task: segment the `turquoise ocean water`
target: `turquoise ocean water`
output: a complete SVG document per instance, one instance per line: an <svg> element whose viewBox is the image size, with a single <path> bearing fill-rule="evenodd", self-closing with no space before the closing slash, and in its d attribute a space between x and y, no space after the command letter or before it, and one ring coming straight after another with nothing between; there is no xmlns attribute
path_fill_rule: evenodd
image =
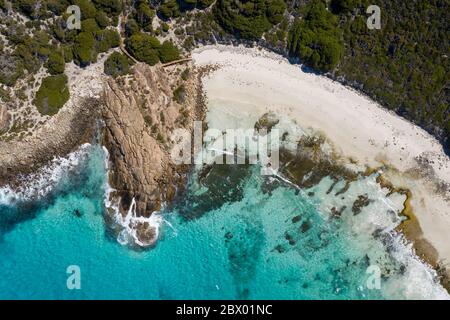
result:
<svg viewBox="0 0 450 320"><path fill-rule="evenodd" d="M150 250L137 251L121 245L106 230L103 216L106 181L105 154L100 146L91 146L76 166L60 175L52 190L36 201L7 197L4 189L0 201L0 299L11 299L236 299L364 299L407 298L421 287L429 289L418 293L420 298L445 298L446 294L434 279L419 278L411 281L416 266L406 263L399 265L392 256L386 238L365 240L369 245L361 246L361 238L348 226L344 219L330 220L319 209L320 199L313 199L286 187L280 187L267 194L261 191L262 180L254 169L244 183L242 198L206 212L195 219L184 219L175 208L165 214L160 239L156 247ZM366 270L371 263L367 250L385 250L381 255L385 259L381 281L382 289L370 289L366 286L369 275ZM66 285L68 275L65 271L69 265L79 265L81 273L81 290L69 290ZM393 268L386 272L386 264Z"/></svg>

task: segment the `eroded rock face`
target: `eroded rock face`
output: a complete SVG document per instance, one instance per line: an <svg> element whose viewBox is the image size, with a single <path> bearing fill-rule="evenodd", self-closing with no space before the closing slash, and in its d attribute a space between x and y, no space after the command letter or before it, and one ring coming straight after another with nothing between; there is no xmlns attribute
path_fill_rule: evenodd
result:
<svg viewBox="0 0 450 320"><path fill-rule="evenodd" d="M95 98L85 97L72 104L70 108L66 108L50 119L50 123L39 127L34 133L34 135L23 139L16 137L11 140L0 141L0 165L0 186L7 185L11 187L17 187L23 184L22 178L35 172L52 161L56 157L65 157L71 152L76 151L83 143L92 143L95 137L101 102Z"/></svg>
<svg viewBox="0 0 450 320"><path fill-rule="evenodd" d="M10 123L10 115L7 109L6 105L2 105L4 106L0 106L0 134L8 130Z"/></svg>
<svg viewBox="0 0 450 320"><path fill-rule="evenodd" d="M185 67L175 66L170 69L136 64L133 75L115 80L111 78L107 81L104 92L105 104L103 111L105 126L103 142L110 154L110 185L115 190L111 195L112 201L116 206L116 210L109 210L109 215L116 215L114 220L123 226L118 235L122 241L143 246L154 244L158 236L157 219L152 219L151 214L157 214L164 204L169 204L173 199L177 190L185 184L189 167L185 165L176 165L171 161L170 152L172 147L171 134L177 127L192 130L194 119L200 119L203 113L199 104L200 87L197 75L192 73L188 79L183 80L180 75ZM185 95L182 105L173 99L173 91L182 85L185 91Z"/></svg>

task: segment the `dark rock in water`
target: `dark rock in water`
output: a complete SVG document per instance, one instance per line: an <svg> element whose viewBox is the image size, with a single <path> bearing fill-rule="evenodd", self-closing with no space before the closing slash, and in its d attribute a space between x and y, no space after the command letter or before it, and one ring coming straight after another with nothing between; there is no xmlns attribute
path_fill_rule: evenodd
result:
<svg viewBox="0 0 450 320"><path fill-rule="evenodd" d="M243 196L243 189L245 184L252 172L252 168L247 164L234 164L230 165L215 164L204 166L198 176L198 188L208 190L205 192L200 192L194 187L189 188L186 194L178 200L177 206L183 218L190 220L201 217L205 213L219 208L224 204L242 200Z"/></svg>
<svg viewBox="0 0 450 320"><path fill-rule="evenodd" d="M281 186L282 186L282 184L279 180L268 178L270 177L265 177L261 185L261 190L263 194L273 195L272 194L272 192Z"/></svg>
<svg viewBox="0 0 450 320"><path fill-rule="evenodd" d="M368 255L366 254L364 257L364 264L365 266L369 266L370 264L370 259Z"/></svg>
<svg viewBox="0 0 450 320"><path fill-rule="evenodd" d="M281 245L277 245L274 249L275 250L279 253L283 253L287 250Z"/></svg>
<svg viewBox="0 0 450 320"><path fill-rule="evenodd" d="M229 240L233 238L233 234L231 232L227 232L225 235L225 237L228 241Z"/></svg>
<svg viewBox="0 0 450 320"><path fill-rule="evenodd" d="M296 216L292 218L292 223L296 223L300 221L301 220L301 216L299 215Z"/></svg>
<svg viewBox="0 0 450 320"><path fill-rule="evenodd" d="M384 229L376 229L372 234L373 238L375 239L379 239L381 237L383 230Z"/></svg>
<svg viewBox="0 0 450 320"><path fill-rule="evenodd" d="M400 275L404 275L406 271L406 266L403 264L402 264L399 269Z"/></svg>
<svg viewBox="0 0 450 320"><path fill-rule="evenodd" d="M138 238L146 246L153 246L156 242L157 239L156 234L157 230L153 227L147 222L140 222L135 226L136 232L136 234Z"/></svg>
<svg viewBox="0 0 450 320"><path fill-rule="evenodd" d="M326 192L326 194L330 194L333 189L335 186L339 181L340 180L335 179L332 184L331 184L329 188Z"/></svg>
<svg viewBox="0 0 450 320"><path fill-rule="evenodd" d="M248 288L244 288L239 294L240 299L248 299L248 298L250 294L249 290Z"/></svg>
<svg viewBox="0 0 450 320"><path fill-rule="evenodd" d="M311 227L311 224L308 222L306 221L302 223L300 227L300 232L303 233L307 232Z"/></svg>
<svg viewBox="0 0 450 320"><path fill-rule="evenodd" d="M233 278L238 293L238 297L242 299L248 297L248 291L247 287L249 283L255 275L257 262L261 257L261 252L265 240L265 236L262 225L257 223L245 216L237 217L239 220L230 232L234 236L225 242L228 256L230 272Z"/></svg>
<svg viewBox="0 0 450 320"><path fill-rule="evenodd" d="M369 199L367 194L363 194L365 195L359 195L357 200L355 200L354 204L353 202L352 211L355 214L353 215L357 215L361 212L362 208L368 205L369 205L372 200Z"/></svg>
<svg viewBox="0 0 450 320"><path fill-rule="evenodd" d="M280 170L280 173L301 188L310 188L318 184L323 178L327 176L335 180L335 183L341 179L350 180L355 178L355 173L335 163L332 157L322 151L322 146L325 142L325 138L321 136L303 136L298 142L296 153L281 147L280 152L280 161L283 165ZM308 193L311 197L313 194ZM328 191L331 192L332 188Z"/></svg>
<svg viewBox="0 0 450 320"><path fill-rule="evenodd" d="M259 131L262 130L266 130L267 133L270 133L271 129L276 125L279 123L279 119L277 117L274 113L265 113L255 124L254 128Z"/></svg>
<svg viewBox="0 0 450 320"><path fill-rule="evenodd" d="M73 212L73 214L77 217L81 217L82 215L82 213L77 209L76 208Z"/></svg>
<svg viewBox="0 0 450 320"><path fill-rule="evenodd" d="M293 246L294 244L295 246L296 242L291 235L287 232L285 232L285 239L288 240L289 245Z"/></svg>
<svg viewBox="0 0 450 320"><path fill-rule="evenodd" d="M333 218L340 218L342 214L342 213L346 208L346 206L341 207L339 210L335 207L332 207L331 211L332 217Z"/></svg>
<svg viewBox="0 0 450 320"><path fill-rule="evenodd" d="M312 192L308 192L308 196L311 197L312 197L316 194L315 193L311 191Z"/></svg>

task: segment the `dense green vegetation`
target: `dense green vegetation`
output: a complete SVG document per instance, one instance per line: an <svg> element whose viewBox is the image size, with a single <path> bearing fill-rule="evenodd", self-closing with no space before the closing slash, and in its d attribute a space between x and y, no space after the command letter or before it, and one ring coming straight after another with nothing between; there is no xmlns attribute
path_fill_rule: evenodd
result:
<svg viewBox="0 0 450 320"><path fill-rule="evenodd" d="M13 10L19 11L30 19L24 24L19 24L5 14L0 15L1 24L0 31L7 41L0 40L0 83L11 86L21 77L35 73L44 65L51 75L60 75L64 70L64 63L72 61L81 66L85 66L97 60L97 55L119 45L120 39L114 28L125 3L128 18L124 31L126 49L137 59L151 65L178 59L181 55L176 45L167 41L161 44L157 37L165 37L171 32L177 37L177 44L188 51L200 44L242 42L256 42L266 47L293 58L317 71L346 83L363 91L390 109L422 126L444 141L450 136L449 75L450 3L446 0L379 0L375 2L381 9L381 30L369 30L366 25L367 16L366 9L371 2L367 0L156 0L123 1L119 0L40 0L38 7L35 0L12 0ZM67 16L65 9L73 3L81 7L82 30L67 30L65 23ZM105 65L105 71L112 75L122 74L128 67L122 55L114 54ZM163 20L155 30L152 25L156 15ZM6 1L0 0L0 10L5 10ZM212 6L211 10L193 10Z"/></svg>
<svg viewBox="0 0 450 320"><path fill-rule="evenodd" d="M180 58L179 50L178 49L173 43L169 41L165 41L160 47L158 51L159 53L159 57L162 63L164 63L176 60Z"/></svg>
<svg viewBox="0 0 450 320"><path fill-rule="evenodd" d="M165 0L158 9L158 14L162 17L160 18L166 19L178 17L180 16L180 8L178 2L175 0Z"/></svg>
<svg viewBox="0 0 450 320"><path fill-rule="evenodd" d="M343 52L343 47L342 34L338 26L338 18L327 10L326 5L322 2L318 1L313 3L302 11L302 19L297 18L294 23L289 32L288 43L288 48L291 55L297 56L314 68L323 71L329 71L334 69L341 59Z"/></svg>
<svg viewBox="0 0 450 320"><path fill-rule="evenodd" d="M449 146L450 128L450 107L449 78L450 65L448 57L450 34L450 4L447 0L417 1L385 0L377 2L381 9L381 30L369 30L365 24L368 15L364 14L370 1L335 1L340 4L339 11L340 27L344 33L344 55L338 67L334 72L335 77L345 78L347 82L361 89L385 106L421 126L437 136Z"/></svg>
<svg viewBox="0 0 450 320"><path fill-rule="evenodd" d="M181 104L184 103L185 98L186 94L186 90L184 85L182 84L175 89L173 93L173 99L177 102Z"/></svg>
<svg viewBox="0 0 450 320"><path fill-rule="evenodd" d="M92 62L96 61L97 53L95 47L95 39L93 34L89 32L82 32L77 35L75 41L73 49L73 53L75 62L81 66L86 66Z"/></svg>
<svg viewBox="0 0 450 320"><path fill-rule="evenodd" d="M37 107L40 113L44 115L52 115L56 114L59 110L69 98L69 90L67 86L67 76L63 74L45 77L40 87L36 94L35 98L34 103Z"/></svg>
<svg viewBox="0 0 450 320"><path fill-rule="evenodd" d="M241 38L254 40L258 39L275 24L281 22L286 7L284 0L242 0L238 1L232 0L217 0L216 6L214 8L214 14L220 25L227 31L233 33L236 37Z"/></svg>
<svg viewBox="0 0 450 320"><path fill-rule="evenodd" d="M0 55L0 82L5 85L12 86L22 74L23 67L21 61L14 56L13 56L3 51Z"/></svg>
<svg viewBox="0 0 450 320"><path fill-rule="evenodd" d="M215 0L164 0L158 8L158 13L161 18L166 19L179 17L181 15L185 12L196 8L200 9L204 9L210 6Z"/></svg>
<svg viewBox="0 0 450 320"><path fill-rule="evenodd" d="M64 71L65 63L64 58L62 53L58 51L52 51L50 54L46 63L46 66L50 74L54 75L63 73Z"/></svg>
<svg viewBox="0 0 450 320"><path fill-rule="evenodd" d="M146 63L150 65L154 65L159 62L159 53L158 51L161 45L158 39L154 37L144 33L139 33L133 35L126 40L126 47L129 52L138 60Z"/></svg>
<svg viewBox="0 0 450 320"><path fill-rule="evenodd" d="M178 48L172 43L166 40L162 45L157 38L144 33L137 33L127 38L126 43L126 47L129 52L138 60L146 63L150 65L154 65L160 61L164 63L172 61L178 59L180 57Z"/></svg>
<svg viewBox="0 0 450 320"><path fill-rule="evenodd" d="M105 73L114 77L127 74L130 73L130 64L131 64L127 56L123 54L117 52L113 52L107 59L104 64L104 71Z"/></svg>
<svg viewBox="0 0 450 320"><path fill-rule="evenodd" d="M73 60L81 66L85 66L96 60L98 54L119 45L120 37L116 30L109 28L122 10L122 0L41 0L37 6L35 0L18 0L12 2L13 9L19 11L30 19L25 25L17 23L12 17L5 15L0 16L1 27L0 32L6 37L13 52L12 56L2 60L3 70L0 75L0 82L10 86L14 85L18 78L23 75L24 69L30 74L34 73L43 65L47 68L50 74L55 75L63 72L65 63ZM65 12L67 7L72 4L79 5L81 12L81 30L70 30L66 28L65 21L68 16ZM52 21L47 21L44 26L43 19L56 18ZM1 47L0 56L7 56ZM5 2L2 2L0 9L5 8Z"/></svg>

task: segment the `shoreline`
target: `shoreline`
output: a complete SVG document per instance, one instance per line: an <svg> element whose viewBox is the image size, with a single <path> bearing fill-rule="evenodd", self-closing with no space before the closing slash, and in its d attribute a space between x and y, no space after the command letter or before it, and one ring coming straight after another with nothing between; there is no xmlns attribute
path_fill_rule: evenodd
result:
<svg viewBox="0 0 450 320"><path fill-rule="evenodd" d="M68 78L68 87L70 91L70 98L55 116L50 117L33 131L32 135L24 137L16 136L8 140L0 140L0 148L3 152L0 156L0 186L8 184L14 186L20 183L20 177L32 173L48 164L56 157L64 157L75 150L84 143L91 143L95 138L98 125L97 124L100 114L102 84L105 78L103 74L103 64L109 54L105 54L95 63L83 69L76 66L73 62L66 65L65 73Z"/></svg>
<svg viewBox="0 0 450 320"><path fill-rule="evenodd" d="M225 129L224 124L240 127L249 128L266 112L272 112L293 120L301 127L323 133L337 150L341 160L351 169L362 172L371 168L383 168L383 177L397 189L410 190L404 212L408 218L399 226L406 238L413 243L417 255L435 268L445 268L442 263L450 262L450 246L448 242L450 195L450 160L437 140L424 130L402 118L391 111L386 110L363 94L326 77L304 72L299 65L290 64L287 59L264 49L214 45L193 50L193 59L196 66L214 65L219 68L203 79L203 84L210 108L220 108L223 113L222 118L207 117L208 124L217 129ZM450 270L448 266L445 274L450 275Z"/></svg>

